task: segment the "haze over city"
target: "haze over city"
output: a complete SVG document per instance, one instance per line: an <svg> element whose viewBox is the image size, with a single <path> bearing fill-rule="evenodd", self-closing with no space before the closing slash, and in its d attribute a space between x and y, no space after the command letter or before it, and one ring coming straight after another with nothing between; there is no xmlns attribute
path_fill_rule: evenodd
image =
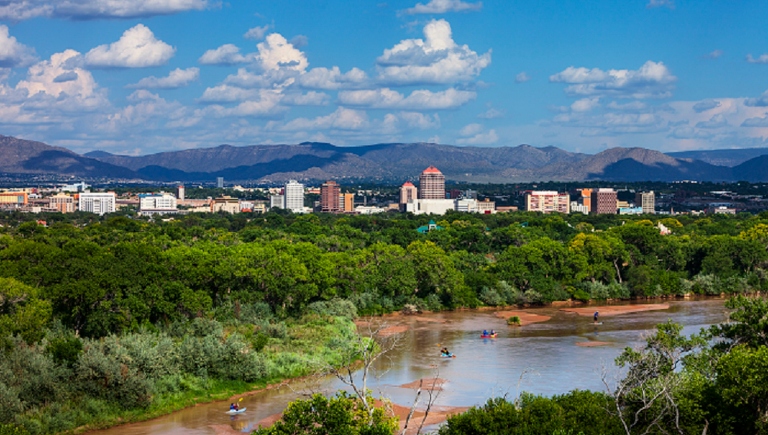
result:
<svg viewBox="0 0 768 435"><path fill-rule="evenodd" d="M346 146L390 142L428 142L472 146L553 145L569 151L595 153L614 146L637 146L664 151L764 146L768 132L766 71L768 59L765 19L768 3L752 1L738 3L668 0L595 1L588 4L553 1L524 2L451 0L368 2L270 2L218 2L206 0L69 0L56 2L11 0L0 3L0 121L4 134L66 147L80 153L97 150L134 155L197 147L322 141Z"/></svg>

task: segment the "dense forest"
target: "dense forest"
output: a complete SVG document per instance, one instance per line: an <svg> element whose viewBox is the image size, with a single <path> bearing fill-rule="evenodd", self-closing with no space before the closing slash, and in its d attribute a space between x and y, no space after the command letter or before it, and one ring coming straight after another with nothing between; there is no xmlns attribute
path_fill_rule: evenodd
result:
<svg viewBox="0 0 768 435"><path fill-rule="evenodd" d="M29 215L10 213L0 215L0 426L0 433L56 433L84 426L97 427L163 414L200 400L218 400L272 381L311 373L319 363L334 364L354 334L353 317L398 311L407 305L426 311L467 307L546 304L558 300L594 300L754 293L768 289L768 215L690 216L543 215L526 213L479 215L453 213L435 218L438 228L423 235L415 229L428 223L431 217L402 215L347 216L322 214L300 215L272 212L266 214L194 215L152 220L123 215L54 214L43 216L45 226ZM658 223L673 231L662 236Z"/></svg>

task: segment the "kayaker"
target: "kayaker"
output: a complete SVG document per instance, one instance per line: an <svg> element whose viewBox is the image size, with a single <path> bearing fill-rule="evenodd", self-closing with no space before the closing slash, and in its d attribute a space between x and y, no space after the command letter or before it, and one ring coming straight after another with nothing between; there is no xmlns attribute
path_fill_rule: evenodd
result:
<svg viewBox="0 0 768 435"><path fill-rule="evenodd" d="M448 356L450 355L450 353L446 347L443 347L441 350L441 355Z"/></svg>
<svg viewBox="0 0 768 435"><path fill-rule="evenodd" d="M594 322L597 323L598 321L599 312L597 310L594 314L593 319L594 317Z"/></svg>
<svg viewBox="0 0 768 435"><path fill-rule="evenodd" d="M495 330L491 330L490 335L492 336L496 335L496 331Z"/></svg>
<svg viewBox="0 0 768 435"><path fill-rule="evenodd" d="M231 403L230 406L230 411L232 411L236 410L236 405L233 403Z"/></svg>
<svg viewBox="0 0 768 435"><path fill-rule="evenodd" d="M482 333L483 336L487 336L489 335L488 331L484 329Z"/></svg>

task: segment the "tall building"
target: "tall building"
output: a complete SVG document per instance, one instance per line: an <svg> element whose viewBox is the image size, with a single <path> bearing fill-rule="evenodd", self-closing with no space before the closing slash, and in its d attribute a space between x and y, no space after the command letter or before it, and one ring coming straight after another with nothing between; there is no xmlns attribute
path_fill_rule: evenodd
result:
<svg viewBox="0 0 768 435"><path fill-rule="evenodd" d="M75 207L74 202L74 198L70 196L63 193L59 193L49 198L49 207L56 210L61 213L70 213L74 212Z"/></svg>
<svg viewBox="0 0 768 435"><path fill-rule="evenodd" d="M340 210L339 204L340 186L335 181L327 181L321 185L321 212L338 213Z"/></svg>
<svg viewBox="0 0 768 435"><path fill-rule="evenodd" d="M655 214L655 195L653 191L648 192L642 192L636 194L635 205L642 208L642 214Z"/></svg>
<svg viewBox="0 0 768 435"><path fill-rule="evenodd" d="M300 213L304 211L304 185L294 180L289 180L289 182L285 184L284 193L284 208L290 210L295 213Z"/></svg>
<svg viewBox="0 0 768 435"><path fill-rule="evenodd" d="M617 193L614 189L608 188L600 188L591 192L591 205L590 212L593 214L617 214Z"/></svg>
<svg viewBox="0 0 768 435"><path fill-rule="evenodd" d="M177 198L178 200L183 201L185 200L185 187L184 185L181 185L177 186Z"/></svg>
<svg viewBox="0 0 768 435"><path fill-rule="evenodd" d="M345 213L350 213L355 211L354 206L354 193L341 193L339 196L339 210Z"/></svg>
<svg viewBox="0 0 768 435"><path fill-rule="evenodd" d="M217 177L217 188L223 188L224 186L224 178L222 177Z"/></svg>
<svg viewBox="0 0 768 435"><path fill-rule="evenodd" d="M526 211L530 211L546 213L550 213L555 212L567 214L570 212L570 195L567 193L560 193L556 191L527 191L525 197Z"/></svg>
<svg viewBox="0 0 768 435"><path fill-rule="evenodd" d="M419 184L418 195L419 199L445 199L445 177L438 169L433 166L430 166L424 170L419 177Z"/></svg>
<svg viewBox="0 0 768 435"><path fill-rule="evenodd" d="M80 211L94 213L101 215L114 212L115 211L116 195L114 192L84 192L79 194L79 203L78 207Z"/></svg>
<svg viewBox="0 0 768 435"><path fill-rule="evenodd" d="M580 194L580 198L576 200L582 205L587 207L588 212L591 211L591 196L594 189L590 188L585 188L581 189L577 189Z"/></svg>
<svg viewBox="0 0 768 435"><path fill-rule="evenodd" d="M284 195L280 194L281 195L271 195L270 198L270 208L274 208L283 209L285 208L285 199Z"/></svg>
<svg viewBox="0 0 768 435"><path fill-rule="evenodd" d="M416 187L412 183L407 181L401 186L400 191L400 202L401 208L407 203L418 199L418 191Z"/></svg>

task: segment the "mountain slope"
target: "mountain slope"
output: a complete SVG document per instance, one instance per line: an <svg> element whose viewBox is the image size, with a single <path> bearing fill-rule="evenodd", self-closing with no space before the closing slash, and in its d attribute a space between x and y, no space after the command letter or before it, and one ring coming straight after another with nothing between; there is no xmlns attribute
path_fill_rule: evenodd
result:
<svg viewBox="0 0 768 435"><path fill-rule="evenodd" d="M743 149L702 150L666 153L668 155L677 158L685 158L698 160L715 165L722 166L733 167L759 156L764 155L768 155L768 148L747 148Z"/></svg>
<svg viewBox="0 0 768 435"><path fill-rule="evenodd" d="M763 155L749 160L733 168L733 180L755 182L768 181L768 155Z"/></svg>
<svg viewBox="0 0 768 435"><path fill-rule="evenodd" d="M135 179L140 177L135 172L129 169L79 155L64 148L50 146L40 142L24 140L0 135L0 172L19 174L50 174L69 175L93 178L108 177L112 178Z"/></svg>

